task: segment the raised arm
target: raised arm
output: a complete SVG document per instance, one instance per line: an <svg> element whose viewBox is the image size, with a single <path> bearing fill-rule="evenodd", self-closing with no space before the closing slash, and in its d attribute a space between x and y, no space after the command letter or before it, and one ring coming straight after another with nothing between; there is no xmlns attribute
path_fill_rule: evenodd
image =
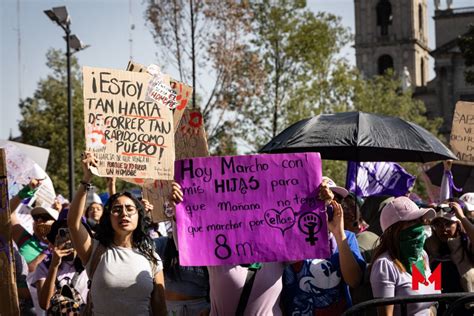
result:
<svg viewBox="0 0 474 316"><path fill-rule="evenodd" d="M62 261L62 258L72 253L74 248L64 249L64 244L54 247L53 253L52 260L49 267L48 272L47 278L43 282L39 281L37 282L38 296L40 306L46 311L49 307L50 301L55 292L56 288L56 282L58 271Z"/></svg>
<svg viewBox="0 0 474 316"><path fill-rule="evenodd" d="M81 221L85 206L87 194L87 189L90 188L90 184L93 176L89 168L91 166L96 166L96 160L91 153L86 152L82 154L82 161L83 177L80 185L71 203L67 220L68 226L73 244L83 264L86 264L89 260L92 250L92 239L84 226L83 226Z"/></svg>
<svg viewBox="0 0 474 316"><path fill-rule="evenodd" d="M464 213L461 207L458 203L454 202L450 202L449 205L453 210L456 216L461 222L462 226L466 232L471 242L474 241L474 226L464 214Z"/></svg>
<svg viewBox="0 0 474 316"><path fill-rule="evenodd" d="M33 197L35 193L41 184L41 180L36 179L32 179L29 184L22 188L17 195L12 198L9 202L11 214L12 239L18 244L22 236L26 232L18 219L15 211L18 207L23 199Z"/></svg>
<svg viewBox="0 0 474 316"><path fill-rule="evenodd" d="M452 165L452 160L447 160L443 162L444 168L440 190L440 194L439 199L440 202L444 201L452 197L452 195L449 178L452 177L451 169Z"/></svg>
<svg viewBox="0 0 474 316"><path fill-rule="evenodd" d="M332 221L328 221L328 228L334 235L338 248L341 273L344 280L350 287L355 288L359 285L362 279L362 271L348 243L348 240L344 230L343 210L340 204L333 200L331 203L334 213Z"/></svg>
<svg viewBox="0 0 474 316"><path fill-rule="evenodd" d="M116 178L114 177L110 177L106 178L107 183L107 187L109 195L111 196L115 194L116 192Z"/></svg>

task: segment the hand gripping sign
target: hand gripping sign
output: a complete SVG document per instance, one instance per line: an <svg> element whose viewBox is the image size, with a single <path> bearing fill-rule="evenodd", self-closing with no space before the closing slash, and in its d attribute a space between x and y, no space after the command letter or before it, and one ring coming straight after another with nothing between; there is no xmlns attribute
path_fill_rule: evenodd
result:
<svg viewBox="0 0 474 316"><path fill-rule="evenodd" d="M321 161L318 153L232 156L185 159L175 162L176 178L183 188L184 201L177 206L177 218L180 264L196 266L297 260L308 258L327 258L329 254L327 226L323 202L316 199L318 187L321 181Z"/></svg>

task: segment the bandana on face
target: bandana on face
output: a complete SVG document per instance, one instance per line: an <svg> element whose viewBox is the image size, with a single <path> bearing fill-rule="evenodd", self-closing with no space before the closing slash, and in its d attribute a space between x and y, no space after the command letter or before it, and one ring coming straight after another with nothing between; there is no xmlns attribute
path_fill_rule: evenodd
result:
<svg viewBox="0 0 474 316"><path fill-rule="evenodd" d="M407 271L411 274L412 272L412 264L415 264L419 271L425 276L425 270L424 261L422 255L424 244L426 239L426 235L424 225L418 224L409 227L401 231L399 236L400 240L400 251L401 261Z"/></svg>
<svg viewBox="0 0 474 316"><path fill-rule="evenodd" d="M52 224L48 223L36 223L36 225L34 225L34 231L39 238L40 236L40 239L45 239L47 234L50 232Z"/></svg>

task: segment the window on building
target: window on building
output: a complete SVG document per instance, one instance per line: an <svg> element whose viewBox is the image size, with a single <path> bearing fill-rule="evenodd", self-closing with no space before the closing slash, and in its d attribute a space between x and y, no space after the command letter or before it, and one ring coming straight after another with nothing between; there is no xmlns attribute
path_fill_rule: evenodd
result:
<svg viewBox="0 0 474 316"><path fill-rule="evenodd" d="M379 75L383 75L388 69L393 69L394 67L393 60L391 56L389 55L383 55L378 58L378 73Z"/></svg>
<svg viewBox="0 0 474 316"><path fill-rule="evenodd" d="M419 30L423 30L423 8L421 4L419 4L418 7L418 18L419 26Z"/></svg>
<svg viewBox="0 0 474 316"><path fill-rule="evenodd" d="M424 86L425 84L425 67L424 60L425 59L421 58L420 65L421 82L421 86Z"/></svg>
<svg viewBox="0 0 474 316"><path fill-rule="evenodd" d="M381 0L377 3L376 8L377 26L379 26L381 31L381 35L388 35L388 28L392 23L393 16L392 15L392 6L389 0Z"/></svg>

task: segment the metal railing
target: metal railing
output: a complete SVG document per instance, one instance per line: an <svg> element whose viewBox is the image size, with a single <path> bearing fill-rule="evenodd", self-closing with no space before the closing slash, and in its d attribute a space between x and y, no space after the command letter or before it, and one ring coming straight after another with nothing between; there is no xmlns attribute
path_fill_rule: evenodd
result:
<svg viewBox="0 0 474 316"><path fill-rule="evenodd" d="M371 300L357 304L346 311L343 315L347 316L352 315L364 315L366 310L370 308L375 308L379 306L394 305L400 305L401 316L407 316L407 304L425 302L438 302L449 303L449 307L444 314L444 316L454 315L454 313L457 309L466 304L474 302L474 293L469 293L463 292L461 293L450 293L426 295L417 295L405 297L381 298Z"/></svg>

